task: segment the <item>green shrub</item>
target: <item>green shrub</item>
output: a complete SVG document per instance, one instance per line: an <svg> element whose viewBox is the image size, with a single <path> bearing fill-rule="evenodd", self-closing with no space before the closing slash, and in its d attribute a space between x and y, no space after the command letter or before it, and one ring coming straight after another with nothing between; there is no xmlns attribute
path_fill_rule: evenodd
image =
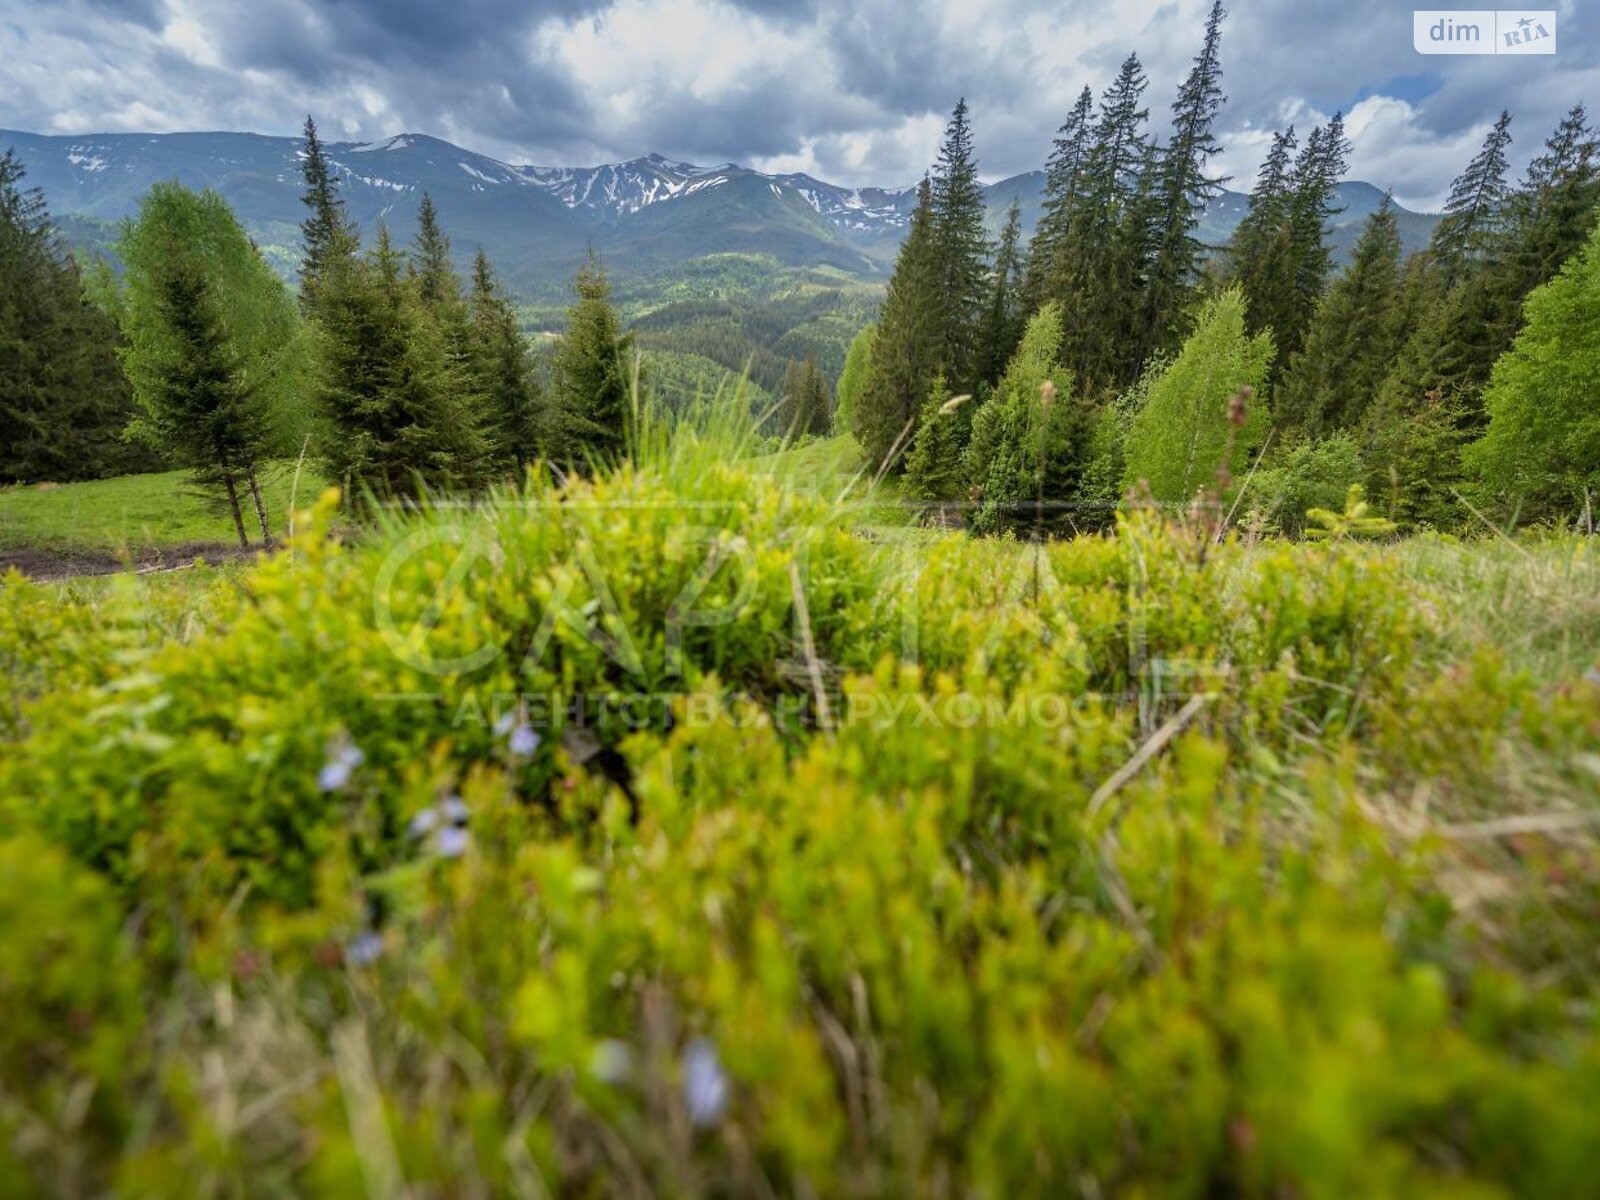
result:
<svg viewBox="0 0 1600 1200"><path fill-rule="evenodd" d="M1139 508L1106 535L1043 543L849 527L848 513L746 461L750 448L680 430L617 471L333 537L328 496L283 553L189 591L0 584L0 653L16 670L0 772L0 1188L19 1194L861 1195L1580 1195L1595 1177L1597 852L1584 818L1600 804L1600 690L1573 655L1516 657L1474 613L1539 594L1541 552L1518 546L1479 577L1442 557L1485 547L1337 542L1257 545ZM1557 589L1588 579L1572 540ZM576 702L659 699L636 714ZM708 618L671 632L687 604Z"/></svg>

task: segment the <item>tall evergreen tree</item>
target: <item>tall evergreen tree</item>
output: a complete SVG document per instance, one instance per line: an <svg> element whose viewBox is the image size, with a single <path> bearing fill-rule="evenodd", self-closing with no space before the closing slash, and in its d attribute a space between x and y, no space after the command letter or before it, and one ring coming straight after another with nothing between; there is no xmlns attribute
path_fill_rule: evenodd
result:
<svg viewBox="0 0 1600 1200"><path fill-rule="evenodd" d="M274 411L293 382L288 366L298 330L294 302L220 196L213 192L195 193L176 183L158 183L141 203L139 216L126 226L117 248L127 271L128 346L123 354L140 412L133 428L193 471L197 483L214 488L226 499L242 546L249 544L243 514L245 502L253 505L264 542L273 536L259 486L261 472L274 446Z"/></svg>
<svg viewBox="0 0 1600 1200"><path fill-rule="evenodd" d="M1383 383L1369 423L1369 466L1389 483L1374 498L1389 495L1399 521L1436 523L1456 519L1453 491L1463 478L1454 451L1466 444L1483 425L1482 390L1497 353L1509 345L1522 297L1496 286L1496 280L1509 282L1507 230L1511 208L1505 178L1510 116L1503 111L1468 167L1453 183L1445 214L1430 240L1415 319L1405 345Z"/></svg>
<svg viewBox="0 0 1600 1200"><path fill-rule="evenodd" d="M1274 339L1281 356L1289 356L1301 347L1307 329L1324 292L1334 257L1326 235L1331 220L1339 211L1336 192L1347 165L1351 145L1345 135L1342 114L1336 113L1327 125L1313 131L1296 162L1291 180L1292 192L1289 217L1291 288L1289 293L1290 305L1273 326Z"/></svg>
<svg viewBox="0 0 1600 1200"><path fill-rule="evenodd" d="M891 276L873 342L870 371L853 415L853 431L869 463L875 467L890 460L898 442L903 448L911 434L907 429L943 364L944 340L940 321L943 272L935 240L931 183L925 178L919 187L917 204ZM893 461L889 469L898 469L899 461Z"/></svg>
<svg viewBox="0 0 1600 1200"><path fill-rule="evenodd" d="M26 172L10 150L0 156L0 480L74 480L109 474L134 465L118 437L134 414L130 388L117 356L119 333L111 317L90 301L77 265L56 233L40 193L22 187Z"/></svg>
<svg viewBox="0 0 1600 1200"><path fill-rule="evenodd" d="M985 232L985 205L978 174L967 105L962 98L952 113L931 179L932 233L941 286L937 296L941 344L941 365L958 387L974 387L980 367L980 333L988 271L989 246Z"/></svg>
<svg viewBox="0 0 1600 1200"><path fill-rule="evenodd" d="M1484 144L1467 168L1453 183L1443 216L1430 241L1429 252L1440 270L1446 290L1453 287L1468 263L1482 254L1502 223L1508 191L1506 176L1508 168L1506 151L1511 143L1509 112L1503 111L1486 136Z"/></svg>
<svg viewBox="0 0 1600 1200"><path fill-rule="evenodd" d="M597 256L591 251L573 281L577 299L567 312L567 328L556 355L553 372L556 405L562 426L563 449L570 463L581 464L590 455L612 460L626 452L633 414L634 354L632 335L624 332L612 301L610 282Z"/></svg>
<svg viewBox="0 0 1600 1200"><path fill-rule="evenodd" d="M419 298L426 308L437 310L452 306L460 300L460 282L452 263L450 241L440 226L436 207L429 193L425 191L419 204L417 232L414 239L410 264L411 273L417 284Z"/></svg>
<svg viewBox="0 0 1600 1200"><path fill-rule="evenodd" d="M1141 181L1149 195L1151 150L1144 128L1149 114L1141 101L1148 82L1137 55L1128 55L1111 85L1103 93L1071 223L1057 258L1064 274L1046 282L1045 298L1059 301L1064 329L1063 358L1085 393L1118 386L1136 366L1137 349L1126 337L1131 315L1141 312L1138 290L1141 264L1133 259L1142 251L1143 237L1126 237L1127 230L1142 226Z"/></svg>
<svg viewBox="0 0 1600 1200"><path fill-rule="evenodd" d="M457 486L476 487L486 479L493 456L490 443L493 422L482 387L485 383L469 313L453 263L449 238L442 230L432 198L426 191L419 206L418 225L409 260L409 280L425 319L430 323L442 357L444 373L437 385L449 413L441 416L440 436L446 438Z"/></svg>
<svg viewBox="0 0 1600 1200"><path fill-rule="evenodd" d="M381 224L372 254L337 265L319 282L314 344L316 350L315 397L327 431L321 441L323 466L329 477L347 486L347 495L357 503L367 491L381 500L412 498L423 492L453 489L480 464L480 446L472 438L462 454L462 439L475 432L460 425L450 390L454 381L441 338L405 277L401 255Z"/></svg>
<svg viewBox="0 0 1600 1200"><path fill-rule="evenodd" d="M1276 133L1249 198L1247 211L1231 237L1228 249L1228 276L1240 286L1245 299L1248 324L1253 332L1270 326L1276 313L1288 308L1291 274L1287 267L1292 243L1290 221L1293 196L1291 172L1298 143L1294 126Z"/></svg>
<svg viewBox="0 0 1600 1200"><path fill-rule="evenodd" d="M478 388L485 399L494 460L514 466L520 479L529 463L541 452L545 437L544 409L531 348L519 327L514 308L495 275L486 253L480 249L475 257L471 305L473 340L479 378Z"/></svg>
<svg viewBox="0 0 1600 1200"><path fill-rule="evenodd" d="M1521 325L1523 300L1536 288L1549 281L1568 258L1582 248L1600 210L1600 175L1596 169L1596 145L1581 104L1566 115L1528 168L1522 187L1505 198L1497 224L1481 236L1479 255L1461 271L1441 315L1442 332L1434 342L1435 383L1462 391L1469 420L1481 420L1480 394L1496 361L1509 350Z"/></svg>
<svg viewBox="0 0 1600 1200"><path fill-rule="evenodd" d="M1355 427L1378 389L1404 339L1401 304L1401 247L1396 214L1388 196L1368 220L1348 268L1334 282L1318 307L1303 349L1292 355L1275 398L1275 414L1279 425L1315 438L1333 430Z"/></svg>
<svg viewBox="0 0 1600 1200"><path fill-rule="evenodd" d="M1021 262L1021 220L1019 203L1013 199L1001 233L990 278L988 298L979 335L979 382L995 384L1003 372L1022 335L1024 316L1021 291L1024 268Z"/></svg>
<svg viewBox="0 0 1600 1200"><path fill-rule="evenodd" d="M1300 347L1331 273L1332 253L1327 240L1328 221L1337 213L1337 190L1350 152L1341 114L1335 114L1327 126L1315 128L1289 163L1296 144L1293 128L1277 135L1264 164L1246 216L1230 241L1231 278L1242 288L1249 327L1253 333L1271 329L1283 363Z"/></svg>
<svg viewBox="0 0 1600 1200"><path fill-rule="evenodd" d="M1158 157L1154 178L1152 248L1146 276L1140 359L1171 344L1181 314L1192 300L1192 286L1206 249L1193 234L1210 200L1219 193L1227 178L1208 175L1208 162L1221 148L1211 129L1225 100L1221 85L1220 40L1224 11L1221 0L1212 0L1203 46L1172 107L1172 137Z"/></svg>
<svg viewBox="0 0 1600 1200"><path fill-rule="evenodd" d="M306 186L302 201L311 213L302 223L301 302L307 310L315 308L318 285L334 266L347 264L359 252L359 235L347 212L313 119L308 114L304 128L305 147L301 160L302 175Z"/></svg>
<svg viewBox="0 0 1600 1200"><path fill-rule="evenodd" d="M1066 120L1058 131L1046 169L1041 213L1029 246L1027 275L1024 289L1026 309L1033 311L1043 303L1050 281L1060 279L1068 268L1062 257L1077 202L1093 136L1093 93L1086 85Z"/></svg>

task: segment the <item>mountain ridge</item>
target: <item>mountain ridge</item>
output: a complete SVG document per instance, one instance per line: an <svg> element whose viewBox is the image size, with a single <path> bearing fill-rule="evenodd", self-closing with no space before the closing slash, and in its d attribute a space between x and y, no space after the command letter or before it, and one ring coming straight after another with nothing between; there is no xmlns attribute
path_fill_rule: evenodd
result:
<svg viewBox="0 0 1600 1200"><path fill-rule="evenodd" d="M915 186L845 187L798 172L768 174L733 162L704 167L652 153L591 167L509 163L425 134L401 133L373 142L329 142L326 148L352 215L367 233L381 220L404 230L424 192L431 194L462 256L482 245L501 266L514 290L532 298L564 285L578 259L591 245L623 276L659 273L686 259L724 253L771 254L783 266L834 270L876 281L886 276L915 204ZM0 147L13 146L57 217L68 218L71 232L129 217L150 185L167 178L221 192L280 271L291 272L301 217L300 138L218 131L59 135L0 130ZM1044 172L1035 170L984 185L992 226L996 228L1014 198L1030 231L1042 204ZM1346 211L1330 224L1336 252L1347 253L1365 217L1383 196L1371 185L1349 180L1340 187ZM1246 195L1225 190L1207 207L1198 234L1207 244L1221 244L1245 211ZM1436 217L1400 209L1403 238L1408 250L1424 244Z"/></svg>

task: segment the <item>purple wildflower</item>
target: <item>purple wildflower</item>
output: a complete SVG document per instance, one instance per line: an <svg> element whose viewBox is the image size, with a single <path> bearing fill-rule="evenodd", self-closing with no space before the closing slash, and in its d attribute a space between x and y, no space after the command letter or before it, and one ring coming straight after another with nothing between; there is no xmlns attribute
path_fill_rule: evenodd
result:
<svg viewBox="0 0 1600 1200"><path fill-rule="evenodd" d="M383 953L383 940L380 934L373 930L367 929L360 933L347 944L344 951L345 962L353 966L367 966L374 962Z"/></svg>
<svg viewBox="0 0 1600 1200"><path fill-rule="evenodd" d="M683 1078L684 1098L690 1120L697 1127L705 1127L716 1123L726 1109L729 1097L729 1082L721 1064L714 1044L705 1038L697 1038L688 1045L684 1058L684 1074Z"/></svg>
<svg viewBox="0 0 1600 1200"><path fill-rule="evenodd" d="M524 758L531 757L537 750L541 742L540 736L532 727L525 723L519 723L510 733L508 741L508 749L513 756Z"/></svg>
<svg viewBox="0 0 1600 1200"><path fill-rule="evenodd" d="M331 792L341 789L348 784L356 767L360 766L365 760L364 753L356 746L346 743L335 750L318 774L318 788L323 792Z"/></svg>

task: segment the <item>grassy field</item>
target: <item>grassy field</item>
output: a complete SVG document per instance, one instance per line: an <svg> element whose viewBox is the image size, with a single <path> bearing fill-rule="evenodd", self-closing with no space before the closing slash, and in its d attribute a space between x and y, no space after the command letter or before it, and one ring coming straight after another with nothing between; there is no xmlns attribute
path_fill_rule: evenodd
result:
<svg viewBox="0 0 1600 1200"><path fill-rule="evenodd" d="M215 501L191 487L186 472L174 471L63 485L22 486L0 489L0 564L10 555L46 566L54 556L65 569L80 563L94 569L113 565L119 556L137 564L154 552L231 553L238 545L230 514ZM763 466L795 487L828 493L829 498L865 495L871 477L861 466L859 451L848 435L812 441L799 448L763 457ZM300 508L312 503L323 484L310 470L302 470L296 494L293 465L277 465L264 478L263 492L277 537L285 533L292 495ZM871 522L890 525L906 519L897 512L899 493L894 480L875 491ZM254 542L260 539L252 516L248 527Z"/></svg>
<svg viewBox="0 0 1600 1200"><path fill-rule="evenodd" d="M1136 510L1110 534L1042 545L953 533L862 536L876 496L836 498L857 467L849 444L825 440L772 456L685 432L618 474L406 517L347 542L321 505L292 545L257 564L160 576L0 585L0 1196L463 1196L1561 1196L1593 1194L1600 1113L1600 558L1593 538L1291 542L1224 538L1181 515Z"/></svg>
<svg viewBox="0 0 1600 1200"><path fill-rule="evenodd" d="M189 486L187 472L180 471L123 477L76 484L0 488L0 554L21 549L139 555L142 551L203 544L238 546L231 516L223 507ZM277 537L284 534L295 476L292 464L274 467L263 479L263 495ZM314 499L321 485L313 475L302 472L298 503L303 505ZM253 513L246 524L254 542L260 540Z"/></svg>

